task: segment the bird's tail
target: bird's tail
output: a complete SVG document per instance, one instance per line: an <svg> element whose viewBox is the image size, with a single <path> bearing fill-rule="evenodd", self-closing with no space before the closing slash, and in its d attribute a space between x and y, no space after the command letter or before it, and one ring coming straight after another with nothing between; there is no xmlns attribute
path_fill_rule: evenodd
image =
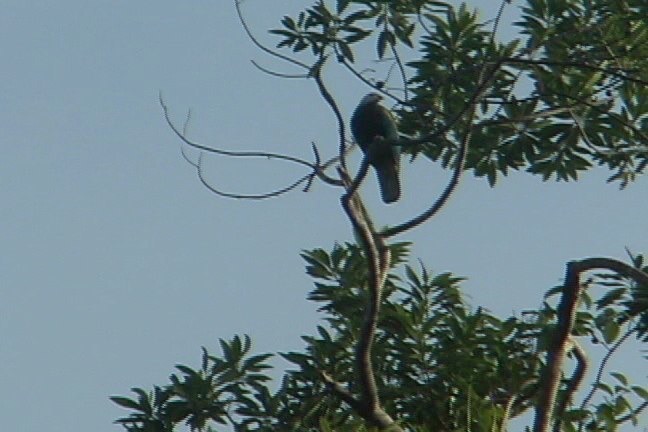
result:
<svg viewBox="0 0 648 432"><path fill-rule="evenodd" d="M375 167L378 179L382 200L388 204L397 201L400 197L400 186L398 169L395 164L387 163L389 164L383 164Z"/></svg>

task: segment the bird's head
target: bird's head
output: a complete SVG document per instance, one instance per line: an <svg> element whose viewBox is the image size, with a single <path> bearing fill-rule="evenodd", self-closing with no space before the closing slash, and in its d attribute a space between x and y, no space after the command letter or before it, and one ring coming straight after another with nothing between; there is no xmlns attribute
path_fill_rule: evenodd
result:
<svg viewBox="0 0 648 432"><path fill-rule="evenodd" d="M364 96L361 100L359 106L364 106L372 104L376 104L382 100L383 98L380 94L372 92Z"/></svg>

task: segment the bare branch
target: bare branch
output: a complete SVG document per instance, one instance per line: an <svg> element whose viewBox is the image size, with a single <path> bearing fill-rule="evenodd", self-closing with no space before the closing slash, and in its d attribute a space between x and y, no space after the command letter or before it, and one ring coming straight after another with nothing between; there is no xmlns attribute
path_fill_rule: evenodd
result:
<svg viewBox="0 0 648 432"><path fill-rule="evenodd" d="M335 115L338 126L339 144L339 153L338 157L342 167L346 170L347 168L345 155L347 151L346 142L345 122L335 100L327 88L321 76L321 70L326 60L326 57L321 57L317 64L312 68L312 75L316 82L320 93L327 103Z"/></svg>
<svg viewBox="0 0 648 432"><path fill-rule="evenodd" d="M454 116L453 120L444 127L442 131L437 132L437 134L444 134L454 126L466 112L469 112L467 123L467 128L464 134L456 159L454 170L451 179L439 198L433 203L431 207L419 215L401 224L383 231L381 235L386 238L396 235L419 225L434 216L443 206L448 200L456 188L463 173L465 161L469 145L472 135L472 129L471 125L475 116L476 107L479 99L482 97L486 90L487 85L498 71L502 63L498 63L486 76L486 65L483 66L475 93L459 112Z"/></svg>
<svg viewBox="0 0 648 432"><path fill-rule="evenodd" d="M648 144L648 135L640 129L631 123L627 121L619 114L602 109L598 104L588 100L574 96L558 92L553 91L552 93L559 96L563 97L568 98L589 107L595 111L602 114L607 114L610 118L618 123L623 126L627 128L638 136L644 141L644 144Z"/></svg>
<svg viewBox="0 0 648 432"><path fill-rule="evenodd" d="M253 35L244 18L241 9L241 0L234 0L235 6L239 20L245 31L249 39L260 49L270 55L305 69L310 70L309 66L290 57L284 55L274 50L268 48L259 42L254 35Z"/></svg>
<svg viewBox="0 0 648 432"><path fill-rule="evenodd" d="M648 400L646 401L645 401L641 404L629 414L625 416L618 419L618 424L621 424L639 415L642 411L648 407Z"/></svg>
<svg viewBox="0 0 648 432"><path fill-rule="evenodd" d="M257 68L263 72L269 75L280 78L297 79L304 79L309 78L309 74L289 74L277 72L271 70L261 66L255 61L251 59L251 63Z"/></svg>
<svg viewBox="0 0 648 432"><path fill-rule="evenodd" d="M529 122L536 120L551 117L563 113L571 111L575 104L567 107L552 108L544 110L531 114L514 118L493 119L485 120L476 124L475 127L484 127L493 125L508 124L522 123Z"/></svg>
<svg viewBox="0 0 648 432"><path fill-rule="evenodd" d="M208 189L217 194L224 197L242 199L263 199L277 196L294 189L301 184L306 182L305 192L312 182L314 177L317 177L326 183L335 186L342 186L342 182L327 175L326 176L325 170L338 161L338 157L334 157L323 164L320 162L319 155L314 144L312 144L316 159L315 163L291 156L267 152L247 151L229 151L205 146L189 140L185 135L190 116L188 117L181 132L171 120L168 109L160 93L159 102L163 109L166 122L175 134L186 144L191 147L201 151L231 157L240 157L263 158L269 159L282 160L298 164L310 168L312 172L300 178L288 186L272 192L261 194L240 194L224 192L210 185L205 179L202 172L202 152L199 157L198 163L192 162L182 148L180 149L185 160L197 169L200 180Z"/></svg>
<svg viewBox="0 0 648 432"><path fill-rule="evenodd" d="M576 268L579 272L583 272L596 269L606 269L619 274L627 278L632 279L636 282L643 285L648 285L648 274L621 261L612 258L600 257L593 257L574 262Z"/></svg>
<svg viewBox="0 0 648 432"><path fill-rule="evenodd" d="M358 412L362 412L363 409L361 403L357 400L354 397L350 392L339 383L335 381L332 377L325 372L320 370L320 375L322 379L330 390L338 397L343 401L347 403L354 411Z"/></svg>
<svg viewBox="0 0 648 432"><path fill-rule="evenodd" d="M212 192L222 197L238 199L250 199L257 200L270 198L279 196L296 188L301 184L307 181L313 175L309 174L302 177L290 185L280 189L271 192L260 194L240 194L224 192L217 189L208 183L204 177L202 167L202 158L204 153L201 153L198 158L198 162L195 166L197 170L198 178L204 186Z"/></svg>
<svg viewBox="0 0 648 432"><path fill-rule="evenodd" d="M404 65L394 45L390 43L390 47L396 63L398 67L400 74L401 80L403 85L404 97L405 101L409 101L408 86L408 79L405 70Z"/></svg>

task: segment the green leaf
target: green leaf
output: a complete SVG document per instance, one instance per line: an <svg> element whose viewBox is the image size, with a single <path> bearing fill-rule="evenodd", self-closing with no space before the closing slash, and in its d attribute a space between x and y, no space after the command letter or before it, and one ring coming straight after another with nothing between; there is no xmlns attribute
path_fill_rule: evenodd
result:
<svg viewBox="0 0 648 432"><path fill-rule="evenodd" d="M346 9L350 2L350 0L337 0L336 7L336 11L338 15L340 14Z"/></svg>
<svg viewBox="0 0 648 432"><path fill-rule="evenodd" d="M612 320L608 320L604 325L602 329L601 329L603 337L605 342L609 344L613 342L618 338L620 331L620 326L616 322Z"/></svg>
<svg viewBox="0 0 648 432"><path fill-rule="evenodd" d="M646 388L638 386L632 386L631 388L634 393L646 401L648 401L648 391Z"/></svg>
<svg viewBox="0 0 648 432"><path fill-rule="evenodd" d="M139 404L133 400L125 397L115 396L111 396L110 399L115 403L125 408L132 409L138 411L140 411L141 408Z"/></svg>
<svg viewBox="0 0 648 432"><path fill-rule="evenodd" d="M616 379L618 381L624 386L626 386L628 385L628 381L627 377L623 374L618 372L611 372L610 375Z"/></svg>
<svg viewBox="0 0 648 432"><path fill-rule="evenodd" d="M354 57L352 52L348 44L342 41L337 41L337 46L344 57L350 61L352 63L354 63Z"/></svg>
<svg viewBox="0 0 648 432"><path fill-rule="evenodd" d="M380 32L377 43L377 48L378 58L381 59L383 58L388 44L393 45L395 43L394 34L388 30L384 30Z"/></svg>

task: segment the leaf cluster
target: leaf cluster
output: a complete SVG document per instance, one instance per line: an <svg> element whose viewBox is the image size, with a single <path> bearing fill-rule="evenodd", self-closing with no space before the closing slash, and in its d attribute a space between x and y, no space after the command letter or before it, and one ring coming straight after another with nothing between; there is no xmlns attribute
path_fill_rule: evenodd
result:
<svg viewBox="0 0 648 432"><path fill-rule="evenodd" d="M399 102L396 111L400 119L400 129L409 137L430 137L424 145L405 146L412 155L422 155L447 167L455 164L461 141L469 130L472 134L472 144L464 167L493 184L512 170L522 170L545 179L576 180L580 174L601 165L610 171L609 181L617 181L624 187L643 172L648 164L648 21L648 6L641 0L610 2L606 0L528 0L520 6L520 17L514 25L518 36L504 41L499 34L500 14L493 20L484 22L477 11L463 4L457 7L442 1L406 0L390 1L338 0L333 7L320 0L293 18L285 16L281 28L270 31L281 38L278 47L300 52L309 48L318 60L332 54L352 71L361 43L371 41L375 47L375 60L399 67L402 88L391 95ZM479 108L473 117L467 115L472 105ZM371 65L360 65L359 71L371 69ZM383 79L373 85L382 90ZM364 79L361 72L354 71L356 76Z"/></svg>

